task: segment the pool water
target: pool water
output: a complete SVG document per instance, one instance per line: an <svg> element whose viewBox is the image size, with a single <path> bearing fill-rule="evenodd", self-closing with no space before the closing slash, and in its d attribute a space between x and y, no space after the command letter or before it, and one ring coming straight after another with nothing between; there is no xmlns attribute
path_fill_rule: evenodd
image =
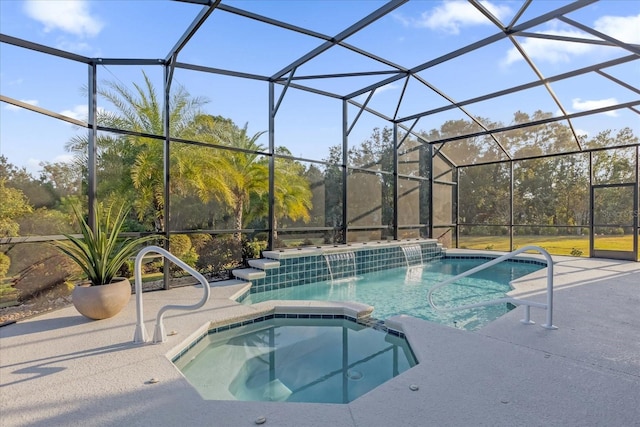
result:
<svg viewBox="0 0 640 427"><path fill-rule="evenodd" d="M397 268L368 273L349 280L325 281L250 294L242 301L245 305L270 300L313 300L354 301L368 304L374 307L374 316L382 320L394 315L405 314L431 321L469 330L476 330L506 313L515 307L511 304L503 304L446 313L433 310L428 304L427 293L431 286L486 262L488 259L468 259L445 258L416 267ZM517 262L503 262L437 290L433 295L434 303L442 307L451 307L503 298L511 289L509 282L543 268L543 265Z"/></svg>
<svg viewBox="0 0 640 427"><path fill-rule="evenodd" d="M416 361L405 339L398 336L342 319L271 319L227 331L210 334L174 362L204 399L227 400L308 402L325 403L348 403L415 365Z"/></svg>

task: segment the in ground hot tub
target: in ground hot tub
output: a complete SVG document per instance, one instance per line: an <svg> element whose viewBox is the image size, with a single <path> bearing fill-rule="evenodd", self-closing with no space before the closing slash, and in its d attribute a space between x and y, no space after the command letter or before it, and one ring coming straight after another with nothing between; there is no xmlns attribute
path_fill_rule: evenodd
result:
<svg viewBox="0 0 640 427"><path fill-rule="evenodd" d="M219 400L274 401L331 403L348 403L408 369L417 363L403 334L388 330L383 326L370 327L357 323L347 316L329 315L276 315L267 316L249 325L213 329L189 349L176 356L173 361L204 399Z"/></svg>

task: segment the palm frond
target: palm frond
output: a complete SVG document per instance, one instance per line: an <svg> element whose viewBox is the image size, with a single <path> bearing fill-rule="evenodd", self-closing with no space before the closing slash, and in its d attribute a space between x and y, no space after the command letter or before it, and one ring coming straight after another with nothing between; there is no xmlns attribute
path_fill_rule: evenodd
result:
<svg viewBox="0 0 640 427"><path fill-rule="evenodd" d="M78 221L82 238L67 234L67 240L54 242L54 246L66 255L80 267L92 285L104 285L110 283L126 260L132 257L140 245L147 242L158 238L158 236L151 235L133 239L129 238L121 239L120 234L129 211L123 204L115 213L112 205L106 210L100 206L95 205L94 228L90 227L79 207L73 206L74 215Z"/></svg>

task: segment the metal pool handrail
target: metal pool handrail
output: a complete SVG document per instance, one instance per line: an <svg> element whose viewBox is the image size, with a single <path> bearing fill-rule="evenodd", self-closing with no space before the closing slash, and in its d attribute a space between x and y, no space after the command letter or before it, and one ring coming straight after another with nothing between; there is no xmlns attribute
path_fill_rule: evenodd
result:
<svg viewBox="0 0 640 427"><path fill-rule="evenodd" d="M142 284L142 279L141 266L143 257L150 252L154 252L160 255L182 268L194 277L199 280L203 287L204 291L203 297L197 304L191 305L166 305L161 308L157 315L153 339L152 343L161 343L166 341L163 323L163 317L166 311L171 310L195 310L202 307L208 301L210 294L210 288L207 280L198 272L166 250L157 246L149 246L142 249L135 258L135 285L136 299L137 321L133 343L143 343L147 341L147 333L143 321Z"/></svg>
<svg viewBox="0 0 640 427"><path fill-rule="evenodd" d="M430 289L427 296L429 304L433 309L444 312L449 312L466 309L475 308L491 305L495 305L508 302L518 305L525 305L525 318L520 321L524 324L535 324L530 319L530 307L542 308L547 310L546 323L541 326L549 330L558 329L552 323L553 309L553 261L549 253L541 247L535 246L526 246L497 258L437 284ZM547 285L546 290L547 296L547 300L546 304L512 297L507 297L499 299L450 308L441 308L436 306L433 301L432 296L433 292L438 289L455 281L497 264L505 260L512 258L521 253L530 250L534 250L542 254L545 258L547 262Z"/></svg>

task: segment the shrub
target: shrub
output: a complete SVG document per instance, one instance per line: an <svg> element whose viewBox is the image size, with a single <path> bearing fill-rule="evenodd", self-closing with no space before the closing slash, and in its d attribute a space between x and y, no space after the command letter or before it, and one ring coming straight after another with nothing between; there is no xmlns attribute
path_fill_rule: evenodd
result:
<svg viewBox="0 0 640 427"><path fill-rule="evenodd" d="M5 277L9 269L10 265L10 258L6 255L4 253L0 253L0 279Z"/></svg>
<svg viewBox="0 0 640 427"><path fill-rule="evenodd" d="M183 234L170 235L170 249L173 254L191 267L195 267L198 258L198 254L194 249L190 237ZM171 270L180 270L180 268L172 264Z"/></svg>
<svg viewBox="0 0 640 427"><path fill-rule="evenodd" d="M93 214L93 227L90 227L84 216L83 210L78 206L74 206L74 216L79 225L82 235L82 239L69 234L63 234L68 239L52 242L55 248L67 256L80 267L91 286L99 286L109 284L126 261L137 253L139 246L157 238L157 236L148 236L133 238L121 238L120 233L130 209L124 205L114 209L114 204L106 208L96 204Z"/></svg>
<svg viewBox="0 0 640 427"><path fill-rule="evenodd" d="M53 291L57 294L59 290L65 296L70 294L70 288L65 284L70 277L75 277L79 275L81 270L70 258L60 253L55 252L53 248L49 246L46 256L43 252L39 252L40 256L36 262L25 269L15 274L12 278L13 285L18 293L18 302L26 302L47 294Z"/></svg>
<svg viewBox="0 0 640 427"><path fill-rule="evenodd" d="M282 239L279 238L275 239L274 238L273 247L276 248L285 248L287 247L287 243Z"/></svg>
<svg viewBox="0 0 640 427"><path fill-rule="evenodd" d="M579 257L583 255L583 251L580 249L574 247L573 249L572 247L571 253L570 251L571 256Z"/></svg>
<svg viewBox="0 0 640 427"><path fill-rule="evenodd" d="M187 235L183 234L174 234L176 235L171 235L169 241L169 245L171 252L179 258L184 254L189 251L192 247L191 241Z"/></svg>
<svg viewBox="0 0 640 427"><path fill-rule="evenodd" d="M130 259L127 259L123 264L118 271L116 275L116 276L130 278L134 276L134 267L135 261Z"/></svg>
<svg viewBox="0 0 640 427"><path fill-rule="evenodd" d="M214 238L209 234L193 234L189 236L193 247L195 251L199 253L202 248L210 242Z"/></svg>
<svg viewBox="0 0 640 427"><path fill-rule="evenodd" d="M260 258L263 250L267 249L267 242L262 240L258 240L254 238L253 240L243 239L242 246L242 252L243 260L246 264L246 260L251 259Z"/></svg>
<svg viewBox="0 0 640 427"><path fill-rule="evenodd" d="M211 274L218 274L223 271L227 270L240 265L242 258L242 245L232 236L218 236L209 240L202 246L198 252L199 257L196 262L196 267L201 271Z"/></svg>
<svg viewBox="0 0 640 427"><path fill-rule="evenodd" d="M475 227L470 227L470 229L469 234L475 236L492 236L493 234L491 227L485 226L473 226Z"/></svg>
<svg viewBox="0 0 640 427"><path fill-rule="evenodd" d="M50 210L45 208L41 208L34 211L30 214L26 215L19 220L20 226L20 231L22 235L50 235L73 232L72 226L68 223L69 217L62 212L55 210Z"/></svg>

